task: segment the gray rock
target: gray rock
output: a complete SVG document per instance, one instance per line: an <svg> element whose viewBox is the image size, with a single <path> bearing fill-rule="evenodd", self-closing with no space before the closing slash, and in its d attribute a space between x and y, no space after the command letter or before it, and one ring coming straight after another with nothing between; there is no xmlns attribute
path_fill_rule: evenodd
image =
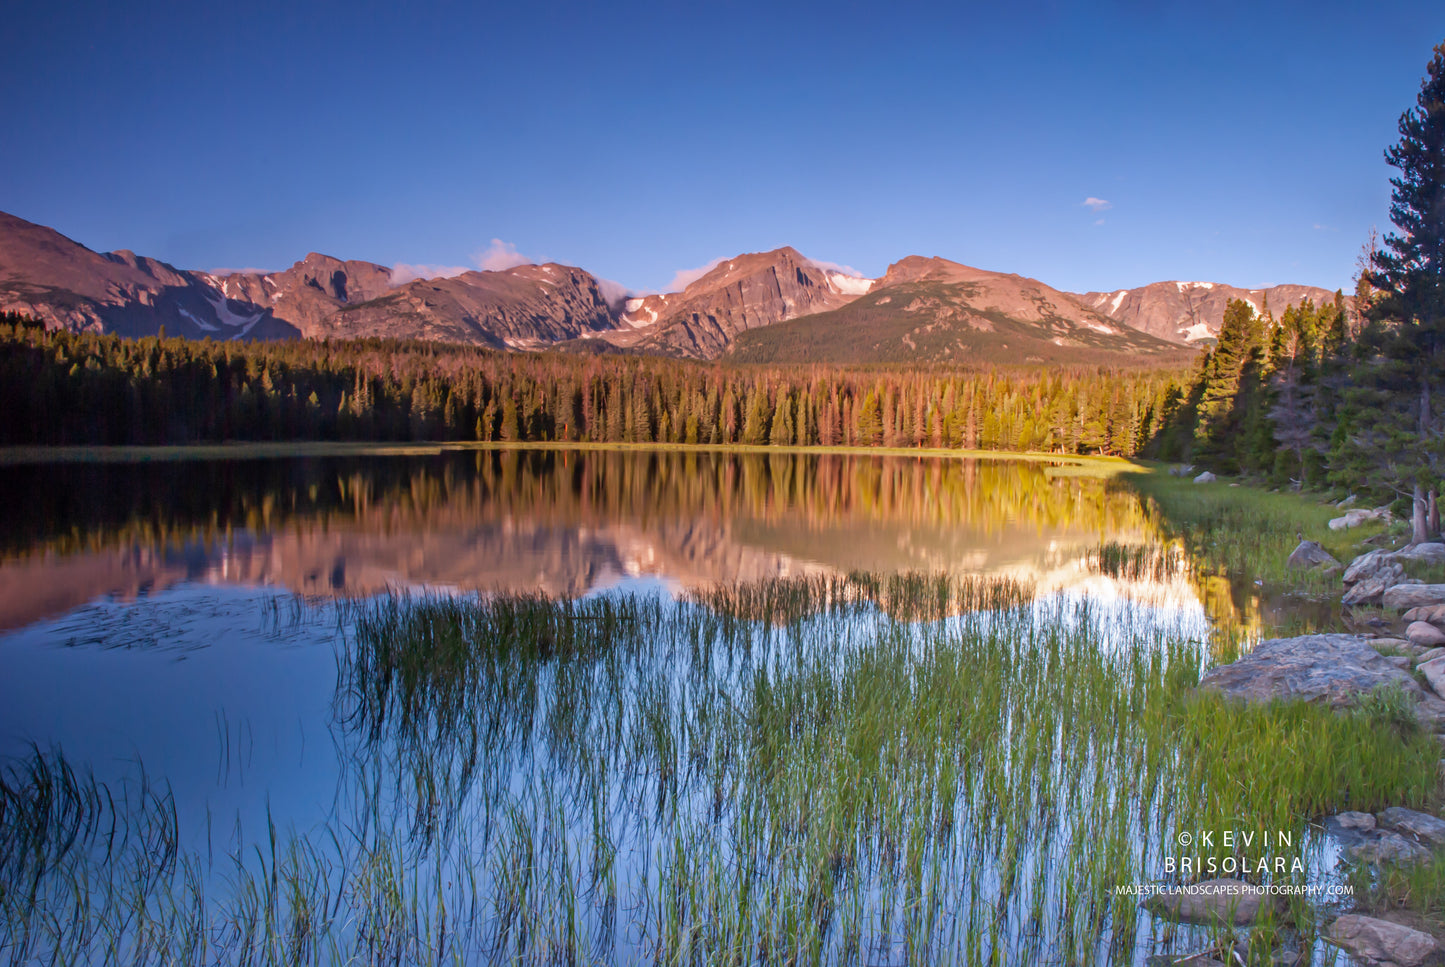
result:
<svg viewBox="0 0 1445 967"><path fill-rule="evenodd" d="M1402 565L1394 563L1388 563L1355 583L1346 591L1342 598L1342 603L1351 606L1378 604L1383 600L1386 592L1404 583L1405 575Z"/></svg>
<svg viewBox="0 0 1445 967"><path fill-rule="evenodd" d="M1425 621L1414 621L1408 627L1406 633L1407 637L1412 643L1429 648L1445 646L1445 632Z"/></svg>
<svg viewBox="0 0 1445 967"><path fill-rule="evenodd" d="M1408 833L1425 843L1433 847L1445 846L1445 821L1432 815L1401 807L1391 807L1378 814L1377 818L1379 825L1391 829Z"/></svg>
<svg viewBox="0 0 1445 967"><path fill-rule="evenodd" d="M1317 542L1302 540L1295 550L1291 553L1287 561L1287 566L1292 569L1306 569L1320 567L1341 567L1340 562L1327 552Z"/></svg>
<svg viewBox="0 0 1445 967"><path fill-rule="evenodd" d="M1351 509L1341 517L1333 519L1328 522L1329 529L1337 531L1356 527L1366 522L1381 519L1378 510L1358 509Z"/></svg>
<svg viewBox="0 0 1445 967"><path fill-rule="evenodd" d="M1347 850L1348 855L1352 858L1367 862L1400 865L1410 865L1428 861L1431 857L1429 850L1394 831L1377 829L1366 835L1363 841Z"/></svg>
<svg viewBox="0 0 1445 967"><path fill-rule="evenodd" d="M1435 542L1425 542L1411 545L1393 553L1393 557L1397 560L1406 560L1430 564L1445 564L1445 543Z"/></svg>
<svg viewBox="0 0 1445 967"><path fill-rule="evenodd" d="M1323 634L1262 641L1250 652L1231 664L1216 667L1205 674L1200 686L1234 698L1251 701L1299 699L1338 709L1353 707L1362 696L1380 687L1398 687L1416 702L1417 716L1430 727L1445 718L1445 701L1423 689L1411 673L1400 668L1375 651L1368 640L1345 634Z"/></svg>
<svg viewBox="0 0 1445 967"><path fill-rule="evenodd" d="M1419 967L1439 955L1441 948L1428 934L1400 924L1356 914L1346 914L1336 919L1325 933L1325 938L1353 955L1382 963L1396 964L1400 967Z"/></svg>
<svg viewBox="0 0 1445 967"><path fill-rule="evenodd" d="M1445 696L1445 656L1441 656L1422 663L1416 666L1416 670L1421 673L1435 694Z"/></svg>
<svg viewBox="0 0 1445 967"><path fill-rule="evenodd" d="M1385 590L1381 597L1381 602L1386 609L1402 611L1415 607L1445 605L1445 584L1424 584L1418 583L1410 584L1402 582Z"/></svg>
<svg viewBox="0 0 1445 967"><path fill-rule="evenodd" d="M1386 660L1403 670L1408 671L1414 666L1412 660L1409 656L1401 655L1385 655Z"/></svg>
<svg viewBox="0 0 1445 967"><path fill-rule="evenodd" d="M1222 925L1231 924L1240 925L1251 924L1258 919L1263 908L1273 903L1274 899L1260 887L1233 878L1219 878L1177 888L1184 892L1151 896L1144 901L1144 906L1156 915L1184 923Z"/></svg>
<svg viewBox="0 0 1445 967"><path fill-rule="evenodd" d="M1433 606L1419 606L1411 608L1402 615L1402 620L1409 622L1422 621L1438 625L1445 624L1445 605L1437 605Z"/></svg>
<svg viewBox="0 0 1445 967"><path fill-rule="evenodd" d="M1217 479L1216 475L1211 472L1206 470L1194 477L1193 482L1197 484L1215 482Z"/></svg>
<svg viewBox="0 0 1445 967"><path fill-rule="evenodd" d="M1351 585L1374 574L1383 567L1394 562L1390 559L1392 552L1386 549L1377 549L1358 556L1352 560L1342 576L1343 584Z"/></svg>
<svg viewBox="0 0 1445 967"><path fill-rule="evenodd" d="M1413 657L1427 650L1405 639L1392 637L1377 637L1370 641L1371 646L1383 654L1403 654Z"/></svg>
<svg viewBox="0 0 1445 967"><path fill-rule="evenodd" d="M1359 497L1353 493L1336 503L1336 507L1340 509L1346 509L1353 505Z"/></svg>
<svg viewBox="0 0 1445 967"><path fill-rule="evenodd" d="M1428 650L1416 657L1415 661L1417 666L1421 665L1440 657L1445 656L1445 647L1441 647Z"/></svg>
<svg viewBox="0 0 1445 967"><path fill-rule="evenodd" d="M1376 828L1376 819L1372 814L1358 811L1347 811L1334 816L1333 819L1342 827L1346 829L1366 831Z"/></svg>

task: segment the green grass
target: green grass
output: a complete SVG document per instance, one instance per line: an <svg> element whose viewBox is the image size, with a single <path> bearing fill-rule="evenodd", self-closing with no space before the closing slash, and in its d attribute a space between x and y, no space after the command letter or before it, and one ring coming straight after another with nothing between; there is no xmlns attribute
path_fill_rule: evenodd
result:
<svg viewBox="0 0 1445 967"><path fill-rule="evenodd" d="M628 594L561 602L533 596L383 598L342 609L348 644L338 652L338 739L351 763L339 811L322 830L294 833L272 826L265 841L231 843L218 861L148 845L174 814L163 794L123 807L49 756L9 768L0 800L0 945L13 959L70 962L459 962L860 963L879 956L927 962L1127 962L1149 937L1150 921L1116 886L1158 880L1182 830L1291 830L1294 840L1274 853L1309 864L1317 858L1306 820L1332 811L1429 802L1437 783L1435 740L1402 727L1387 697L1355 716L1304 705L1243 706L1194 689L1207 661L1204 644L1172 628L1106 619L1086 603L1032 604L1030 589L1004 582L923 576L857 576L732 586L676 603ZM1270 930L1312 930L1306 909ZM1239 858L1220 841L1198 855Z"/></svg>
<svg viewBox="0 0 1445 967"><path fill-rule="evenodd" d="M1190 561L1196 588L1222 632L1248 637L1254 634L1294 634L1341 629L1338 603L1342 588L1339 572L1289 570L1286 560L1302 538L1318 542L1345 567L1359 553L1372 548L1363 541L1384 531L1383 525L1371 522L1346 531L1330 531L1328 521L1344 512L1309 495L1267 491L1259 487L1222 480L1198 485L1189 478L1171 476L1160 466L1123 474L1115 483L1139 494L1163 536L1178 545Z"/></svg>

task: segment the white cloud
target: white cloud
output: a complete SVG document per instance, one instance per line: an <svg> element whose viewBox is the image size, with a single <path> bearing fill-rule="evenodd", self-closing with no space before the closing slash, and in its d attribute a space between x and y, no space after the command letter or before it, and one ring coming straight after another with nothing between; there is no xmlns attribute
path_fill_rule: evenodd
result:
<svg viewBox="0 0 1445 967"><path fill-rule="evenodd" d="M598 277L597 281L598 287L605 300L614 308L631 295L633 291L624 285L615 281Z"/></svg>
<svg viewBox="0 0 1445 967"><path fill-rule="evenodd" d="M1097 226L1105 224L1106 219L1102 218L1098 218L1093 224Z"/></svg>
<svg viewBox="0 0 1445 967"><path fill-rule="evenodd" d="M718 257L703 265L695 268L678 270L665 291L672 292L681 291L694 282L701 278L724 261L726 257Z"/></svg>
<svg viewBox="0 0 1445 967"><path fill-rule="evenodd" d="M445 278L453 277L473 270L472 267L423 264L398 263L392 266L391 284L396 287L418 279Z"/></svg>
<svg viewBox="0 0 1445 967"><path fill-rule="evenodd" d="M850 266L829 261L809 258L807 260L816 267L843 275L855 278L865 278L864 274Z"/></svg>
<svg viewBox="0 0 1445 967"><path fill-rule="evenodd" d="M486 249L474 253L473 258L478 267L485 271L501 271L521 265L536 264L537 260L518 252L515 245L494 237Z"/></svg>
<svg viewBox="0 0 1445 967"><path fill-rule="evenodd" d="M1095 212L1105 211L1113 207L1112 202L1101 198L1089 196L1081 204Z"/></svg>

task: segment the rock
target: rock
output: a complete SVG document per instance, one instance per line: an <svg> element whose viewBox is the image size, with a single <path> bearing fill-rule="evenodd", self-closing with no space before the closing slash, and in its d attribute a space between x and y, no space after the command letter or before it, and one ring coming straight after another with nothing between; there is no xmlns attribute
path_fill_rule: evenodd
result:
<svg viewBox="0 0 1445 967"><path fill-rule="evenodd" d="M1257 920L1263 907L1274 902L1272 897L1260 887L1233 878L1220 878L1176 888L1177 892L1152 896L1144 901L1144 906L1156 915L1180 922L1212 925L1249 925Z"/></svg>
<svg viewBox="0 0 1445 967"><path fill-rule="evenodd" d="M1374 517L1371 511L1357 509L1349 511L1341 517L1332 519L1327 523L1332 532L1356 527Z"/></svg>
<svg viewBox="0 0 1445 967"><path fill-rule="evenodd" d="M1342 598L1342 603L1349 606L1354 606L1380 603L1387 591L1402 584L1405 580L1404 568L1398 564L1391 563L1383 566L1373 573L1354 584L1345 593Z"/></svg>
<svg viewBox="0 0 1445 967"><path fill-rule="evenodd" d="M1197 484L1208 483L1214 482L1218 479L1216 475L1211 472L1206 470L1194 477L1193 482Z"/></svg>
<svg viewBox="0 0 1445 967"><path fill-rule="evenodd" d="M1445 656L1445 647L1429 649L1415 659L1416 665L1418 666L1440 657Z"/></svg>
<svg viewBox="0 0 1445 967"><path fill-rule="evenodd" d="M1392 553L1395 560L1406 560L1429 564L1445 565L1445 543L1435 542L1424 542L1417 544L1411 545Z"/></svg>
<svg viewBox="0 0 1445 967"><path fill-rule="evenodd" d="M1415 702L1417 715L1428 727L1445 718L1445 701L1423 689L1410 672L1403 670L1375 651L1368 640L1345 634L1323 634L1261 641L1252 651L1231 664L1217 667L1204 674L1200 687L1242 700L1267 702L1276 699L1300 699L1338 709L1353 707L1362 696L1380 687L1399 687Z"/></svg>
<svg viewBox="0 0 1445 967"><path fill-rule="evenodd" d="M1345 829L1366 831L1376 828L1376 819L1372 814L1358 811L1348 811L1336 815L1333 819Z"/></svg>
<svg viewBox="0 0 1445 967"><path fill-rule="evenodd" d="M1325 938L1355 956L1406 967L1419 967L1438 955L1442 948L1426 933L1400 924L1356 914L1345 914L1336 919L1325 933Z"/></svg>
<svg viewBox="0 0 1445 967"><path fill-rule="evenodd" d="M1439 584L1402 583L1386 589L1381 598L1381 602L1387 609L1403 611L1413 607L1445 605L1445 585Z"/></svg>
<svg viewBox="0 0 1445 967"><path fill-rule="evenodd" d="M1445 695L1445 657L1438 657L1422 663L1416 666L1416 670L1424 676L1431 689L1438 695Z"/></svg>
<svg viewBox="0 0 1445 967"><path fill-rule="evenodd" d="M1404 639L1393 637L1377 637L1370 641L1371 646L1383 654L1404 654L1412 657L1422 653L1425 649Z"/></svg>
<svg viewBox="0 0 1445 967"><path fill-rule="evenodd" d="M1170 476L1183 477L1191 475L1193 471L1193 465L1176 465L1169 468L1169 472Z"/></svg>
<svg viewBox="0 0 1445 967"><path fill-rule="evenodd" d="M1393 563L1390 558L1391 552L1386 549L1377 549L1358 556L1352 560L1342 576L1343 584L1351 585L1374 574L1386 565Z"/></svg>
<svg viewBox="0 0 1445 967"><path fill-rule="evenodd" d="M1428 861L1431 857L1429 850L1415 843L1396 832L1377 829L1373 831L1359 844L1351 847L1346 851L1351 858L1367 862L1401 865L1415 864Z"/></svg>
<svg viewBox="0 0 1445 967"><path fill-rule="evenodd" d="M1290 555L1287 561L1287 566L1292 569L1306 569L1318 567L1341 567L1340 562L1327 552L1316 542L1301 539L1300 543Z"/></svg>
<svg viewBox="0 0 1445 967"><path fill-rule="evenodd" d="M1445 632L1425 621L1417 621L1410 623L1405 634L1412 643L1429 648L1445 646Z"/></svg>
<svg viewBox="0 0 1445 967"><path fill-rule="evenodd" d="M1377 819L1379 825L1387 828L1409 833L1428 845L1436 847L1445 846L1445 821L1432 815L1401 807L1391 807L1378 814Z"/></svg>
<svg viewBox="0 0 1445 967"><path fill-rule="evenodd" d="M1346 509L1353 505L1358 499L1357 495L1352 493L1335 504L1336 507L1340 509Z"/></svg>
<svg viewBox="0 0 1445 967"><path fill-rule="evenodd" d="M1414 666L1412 660L1409 656L1401 655L1385 655L1386 660L1403 670L1408 671Z"/></svg>

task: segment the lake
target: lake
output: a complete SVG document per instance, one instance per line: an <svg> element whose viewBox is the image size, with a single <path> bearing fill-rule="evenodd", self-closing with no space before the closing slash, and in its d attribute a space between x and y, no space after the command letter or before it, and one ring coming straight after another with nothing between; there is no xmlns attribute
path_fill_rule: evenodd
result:
<svg viewBox="0 0 1445 967"><path fill-rule="evenodd" d="M1178 698L1210 660L1211 629L1248 608L1219 602L1127 485L1070 463L888 456L469 449L427 455L25 465L0 468L0 747L8 778L7 903L50 911L51 925L7 909L10 947L93 956L110 944L131 961L255 957L548 962L735 961L901 962L1000 956L1051 961L1132 962L1197 940L1106 894L1115 885L1163 878L1178 829L1206 828L1232 800L1187 805L1214 766L1178 746L1194 722L1156 723L1148 710ZM1307 862L1311 884L1332 882L1335 853L1326 838L1285 817L1296 838L1274 853Z"/></svg>

